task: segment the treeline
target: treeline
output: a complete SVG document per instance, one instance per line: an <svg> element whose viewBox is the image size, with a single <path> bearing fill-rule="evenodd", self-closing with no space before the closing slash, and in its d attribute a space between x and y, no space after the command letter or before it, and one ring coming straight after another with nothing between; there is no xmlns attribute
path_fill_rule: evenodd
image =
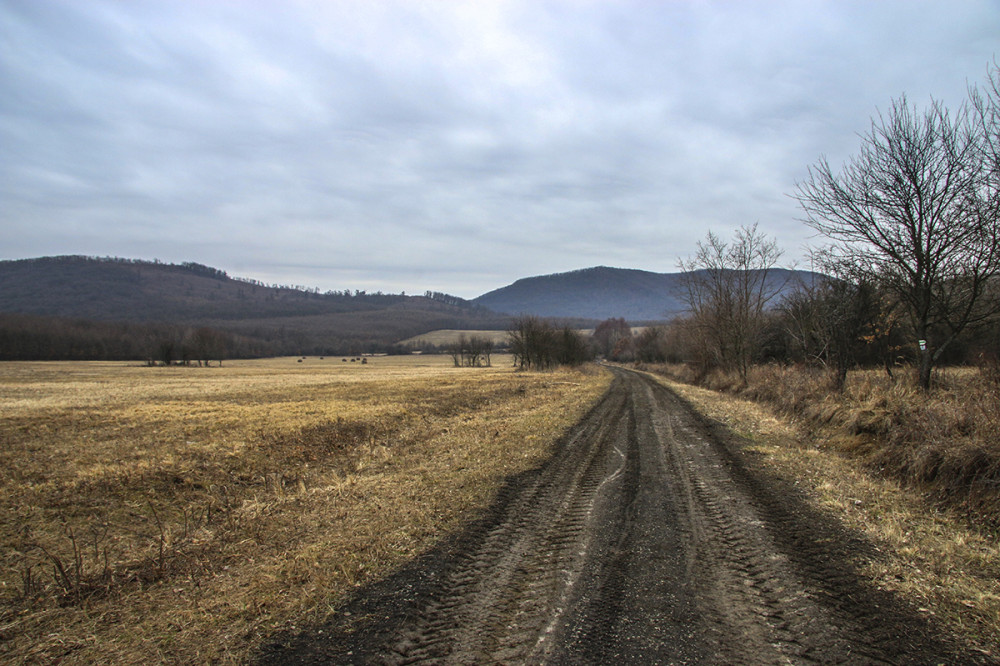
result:
<svg viewBox="0 0 1000 666"><path fill-rule="evenodd" d="M103 257L84 255L63 255L61 256L11 260L5 263L28 265L56 265L61 266L74 265L105 265L135 267L139 268L146 267L179 271L193 275L217 280L237 282L253 286L277 290L299 292L303 294L345 298L378 297L399 297L394 294L386 294L380 291L369 293L364 290L329 290L322 292L316 287L270 283L251 278L231 277L226 271L195 262L184 262L177 264L163 262L158 259L148 260L107 256ZM437 300L452 299L467 303L463 299L435 292L435 297L443 297Z"/></svg>
<svg viewBox="0 0 1000 666"><path fill-rule="evenodd" d="M16 314L0 314L0 360L144 360L161 363L221 361L228 358L268 356L270 350L265 343L225 331L204 327L190 327L161 324L119 323Z"/></svg>
<svg viewBox="0 0 1000 666"><path fill-rule="evenodd" d="M559 365L577 365L593 358L593 350L586 336L567 325L559 326L536 316L520 316L514 320L508 332L509 351L514 356L514 364L522 370L534 369L543 370Z"/></svg>
<svg viewBox="0 0 1000 666"><path fill-rule="evenodd" d="M963 316L970 318L957 333L940 320L930 326L908 311L893 282L864 274L846 275L808 274L794 285L768 280L773 266L781 253L775 242L752 227L741 227L729 241L709 233L695 257L684 263L688 313L665 326L647 327L635 335L623 319L610 319L597 326L592 337L595 354L620 362L683 362L691 365L696 380L717 370L736 375L745 382L753 366L765 363L794 364L829 370L835 386L842 386L850 369L879 367L891 376L898 367L920 368L929 348L935 350L934 366L993 363L1000 357L1000 319L996 312L1000 299L1000 275L994 274L981 289L982 303L973 298L963 311L948 314L954 319ZM945 284L955 290L962 285L957 276ZM992 312L992 316L970 317L979 312ZM927 387L921 372L920 385Z"/></svg>
<svg viewBox="0 0 1000 666"><path fill-rule="evenodd" d="M442 292L427 290L424 294L425 298L449 305L462 307L471 306L470 302L463 298Z"/></svg>
<svg viewBox="0 0 1000 666"><path fill-rule="evenodd" d="M220 362L225 359L305 355L355 355L369 353L409 354L415 351L413 347L364 338L315 337L299 331L276 329L247 334L205 326L112 322L18 314L0 314L0 361L65 360L132 360L160 364ZM431 347L424 351L441 351Z"/></svg>
<svg viewBox="0 0 1000 666"><path fill-rule="evenodd" d="M837 270L838 264L824 263L832 274L806 274L808 278L790 286L768 279L781 252L775 242L751 227L741 227L729 241L709 233L693 258L683 263L688 313L667 326L647 328L635 336L623 320L607 320L594 331L595 352L615 361L686 362L693 368L695 381L717 370L736 375L745 383L753 366L763 363L797 364L828 369L837 388L843 386L850 368L881 367L891 376L898 367L917 367L920 387L928 389L933 366L995 363L1000 355L1000 244L981 251L992 256L988 262L977 256L978 264L965 263L962 256L952 255L947 264L937 265L936 283L917 309L907 297L913 291L885 259L880 272L877 257L869 253L866 258L875 271ZM816 260L829 262L830 254L821 254Z"/></svg>
<svg viewBox="0 0 1000 666"><path fill-rule="evenodd" d="M460 308L483 311L488 311L488 309L481 305L472 301L446 293L442 292L428 290L423 293L424 298L447 305Z"/></svg>
<svg viewBox="0 0 1000 666"><path fill-rule="evenodd" d="M835 386L842 385L850 369L879 368L892 377L899 369L919 366L919 349L912 344L912 332L903 319L887 315L883 301L872 288L828 278L818 280L783 298L761 316L757 324L757 333L751 344L740 344L738 329L713 328L710 335L705 320L695 317L681 317L666 325L650 326L635 330L622 320L608 320L599 326L614 330L613 336L593 334L590 340L593 354L616 362L659 363L687 363L693 371L692 377L696 380L718 370L743 376L739 369L765 364L795 365L819 368L829 372ZM994 366L1000 359L1000 321L978 327L955 340L939 358L939 365Z"/></svg>
<svg viewBox="0 0 1000 666"><path fill-rule="evenodd" d="M463 334L453 343L446 346L446 352L452 357L455 367L488 367L492 365L492 356L495 346L492 339L483 335L475 335L467 336Z"/></svg>

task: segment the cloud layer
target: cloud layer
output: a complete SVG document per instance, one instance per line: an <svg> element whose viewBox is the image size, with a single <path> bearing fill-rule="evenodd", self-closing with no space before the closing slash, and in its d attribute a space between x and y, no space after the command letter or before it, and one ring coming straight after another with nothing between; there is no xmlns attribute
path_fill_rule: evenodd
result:
<svg viewBox="0 0 1000 666"><path fill-rule="evenodd" d="M709 229L726 236L737 225L756 223L784 247L789 260L801 255L810 234L788 194L822 153L835 162L852 154L873 113L903 93L920 103L934 96L956 107L1000 51L1000 7L994 2L476 2L165 2L0 0L0 258L81 253L198 262L266 281L333 289L440 290L470 297L522 277L601 264L670 272Z"/></svg>

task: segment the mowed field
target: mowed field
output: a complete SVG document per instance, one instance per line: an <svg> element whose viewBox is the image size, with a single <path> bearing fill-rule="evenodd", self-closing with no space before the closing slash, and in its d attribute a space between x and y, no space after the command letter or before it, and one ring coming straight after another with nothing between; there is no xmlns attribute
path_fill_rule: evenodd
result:
<svg viewBox="0 0 1000 666"><path fill-rule="evenodd" d="M239 662L271 633L323 620L351 590L382 576L472 518L492 500L506 476L538 466L560 435L585 414L610 382L610 375L595 368L517 374L506 357L494 356L494 368L454 368L446 355L372 358L365 365L329 358L227 361L223 367L150 368L126 363L0 363L0 640L0 660L31 663Z"/></svg>
<svg viewBox="0 0 1000 666"><path fill-rule="evenodd" d="M432 345L441 346L454 344L458 342L462 336L469 338L475 336L491 340L495 344L505 344L509 339L508 331L501 330L471 330L439 329L403 340L398 344L415 346L424 345Z"/></svg>

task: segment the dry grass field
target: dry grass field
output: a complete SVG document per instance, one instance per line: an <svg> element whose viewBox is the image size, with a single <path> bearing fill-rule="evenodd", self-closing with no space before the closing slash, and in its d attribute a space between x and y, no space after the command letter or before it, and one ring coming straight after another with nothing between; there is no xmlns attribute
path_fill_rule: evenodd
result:
<svg viewBox="0 0 1000 666"><path fill-rule="evenodd" d="M476 336L489 339L496 344L505 344L509 337L507 330L467 330L439 329L403 340L398 344L415 346L426 345L444 346L457 343L461 336L470 337Z"/></svg>
<svg viewBox="0 0 1000 666"><path fill-rule="evenodd" d="M955 632L991 656L1000 659L1000 537L996 530L996 486L988 498L985 487L994 476L1000 451L996 434L1000 421L1000 401L993 380L972 369L955 369L940 373L936 390L923 396L906 377L891 381L882 374L867 371L852 373L843 395L832 391L826 378L788 368L758 368L742 389L717 377L714 388L736 390L738 395L660 378L705 414L724 423L746 438L765 464L806 491L816 504L874 542L882 557L868 563L863 573L881 588L899 592L921 612L937 616ZM683 370L659 368L679 376Z"/></svg>
<svg viewBox="0 0 1000 666"><path fill-rule="evenodd" d="M120 363L0 363L0 611L0 661L28 663L231 663L241 661L267 634L323 619L353 587L373 580L429 546L488 504L506 476L538 465L561 434L582 416L606 387L610 376L595 369L516 374L500 356L489 369L456 369L446 356L372 358L365 364L318 358L226 362L224 367L149 368Z"/></svg>

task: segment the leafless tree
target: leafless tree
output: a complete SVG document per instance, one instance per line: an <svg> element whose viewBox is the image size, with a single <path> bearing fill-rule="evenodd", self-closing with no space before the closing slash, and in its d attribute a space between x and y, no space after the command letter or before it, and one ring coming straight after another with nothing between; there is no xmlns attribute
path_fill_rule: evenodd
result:
<svg viewBox="0 0 1000 666"><path fill-rule="evenodd" d="M454 367L462 367L465 363L465 351L467 344L467 337L462 333L457 340L448 345L447 352L453 360Z"/></svg>
<svg viewBox="0 0 1000 666"><path fill-rule="evenodd" d="M508 332L509 347L515 363L521 369L543 370L556 365L575 365L586 362L590 357L588 341L577 331L567 326L556 328L549 322L533 315L521 315L513 320Z"/></svg>
<svg viewBox="0 0 1000 666"><path fill-rule="evenodd" d="M522 369L546 369L556 363L556 341L554 331L549 323L536 316L530 315L523 315L516 317L508 331L511 352L514 357L515 364Z"/></svg>
<svg viewBox="0 0 1000 666"><path fill-rule="evenodd" d="M622 340L633 338L631 328L623 318L610 318L597 325L592 335L592 339L599 355L609 359L616 360L614 352Z"/></svg>
<svg viewBox="0 0 1000 666"><path fill-rule="evenodd" d="M837 276L812 274L782 299L781 308L785 331L792 343L794 356L810 364L820 366L832 371L835 387L843 389L848 370L864 358L870 357L873 348L880 348L888 342L891 331L889 324L895 321L891 312L886 312L877 285L860 278L843 275ZM876 353L876 357L884 361L888 356ZM837 272L827 267L829 273ZM891 364L887 368L891 375Z"/></svg>
<svg viewBox="0 0 1000 666"><path fill-rule="evenodd" d="M711 232L699 243L696 256L679 264L683 272L684 297L689 311L688 325L696 330L701 349L695 351L704 363L709 363L738 372L742 380L746 381L749 370L760 348L767 310L784 287L773 279L772 271L782 253L774 240L759 232L755 224L738 228L732 242L726 242Z"/></svg>
<svg viewBox="0 0 1000 666"><path fill-rule="evenodd" d="M879 114L862 140L861 150L836 173L824 156L809 170L809 179L797 185L797 198L806 214L806 222L831 240L830 254L851 272L889 289L909 318L919 365L919 385L928 389L933 368L947 348L964 330L995 315L999 303L983 296L998 270L998 228L995 194L990 195L982 141L983 135L964 104L954 116L939 102L933 101L928 109L918 113L904 97L893 102L886 115Z"/></svg>
<svg viewBox="0 0 1000 666"><path fill-rule="evenodd" d="M489 367L491 363L491 357L493 349L493 341L489 337L476 335L467 336L463 333L459 337L457 341L448 346L447 351L453 360L455 367Z"/></svg>

